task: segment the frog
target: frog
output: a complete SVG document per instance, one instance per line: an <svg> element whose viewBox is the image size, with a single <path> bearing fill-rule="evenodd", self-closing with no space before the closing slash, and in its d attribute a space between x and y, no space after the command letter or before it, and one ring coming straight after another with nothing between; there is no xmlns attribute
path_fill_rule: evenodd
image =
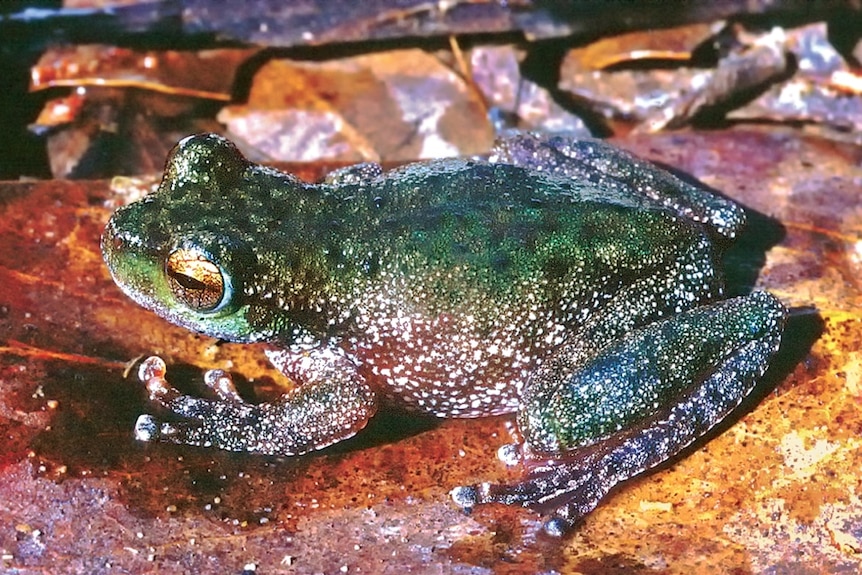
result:
<svg viewBox="0 0 862 575"><path fill-rule="evenodd" d="M373 162L340 168L316 184L246 159L230 141L216 134L197 134L181 140L169 155L161 183L151 195L114 211L100 243L109 272L120 289L134 301L180 327L227 342L262 343L270 363L292 383L277 400L247 402L224 370L206 371L203 396L182 393L167 381L165 361L153 356L141 364L140 377L159 416L143 413L134 425L136 439L279 457L303 456L357 435L383 404L439 418L511 417L513 440L496 451L505 464L524 466L524 477L514 484L479 483L452 487L451 499L466 511L491 502L525 507L542 514L545 533L560 537L582 521L617 486L676 457L730 416L758 384L780 346L787 310L775 295L756 288L732 297L726 294L722 256L746 223L743 207L697 182L685 179L602 140L516 132L498 140L488 155L417 162L386 171Z"/></svg>

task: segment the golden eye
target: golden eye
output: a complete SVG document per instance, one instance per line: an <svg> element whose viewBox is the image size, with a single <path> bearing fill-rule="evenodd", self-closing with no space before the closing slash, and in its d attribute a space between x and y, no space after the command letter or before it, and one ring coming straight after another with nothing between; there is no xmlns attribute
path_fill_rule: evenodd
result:
<svg viewBox="0 0 862 575"><path fill-rule="evenodd" d="M170 254L165 265L166 273L171 291L176 299L191 309L197 311L213 311L226 300L226 292L229 288L219 267L199 251L185 248L178 248Z"/></svg>

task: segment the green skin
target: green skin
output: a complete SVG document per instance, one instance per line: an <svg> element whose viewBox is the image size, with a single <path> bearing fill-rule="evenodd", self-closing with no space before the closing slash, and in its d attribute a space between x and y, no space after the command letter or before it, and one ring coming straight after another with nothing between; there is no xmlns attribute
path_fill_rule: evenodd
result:
<svg viewBox="0 0 862 575"><path fill-rule="evenodd" d="M230 142L210 134L183 139L171 154L159 191L114 213L103 236L103 255L118 286L137 302L180 326L232 342L269 341L271 362L298 385L277 402L252 405L241 400L224 372L209 372L205 378L216 399L183 396L164 380L164 366L154 357L141 368L152 400L181 419L167 424L145 414L135 427L138 438L276 455L297 455L341 441L361 430L385 397L411 409L443 417L476 417L516 412L520 444L500 451L531 464L524 482L511 486L482 484L453 489L454 501L466 508L489 501L516 504L551 513L545 530L559 535L588 513L613 486L674 456L725 418L754 387L778 347L786 313L780 302L765 291L725 300L719 254L745 222L740 207L599 141L519 135L499 142L488 159L453 159L414 164L383 174L378 165L363 164L334 172L320 185L247 162Z"/></svg>

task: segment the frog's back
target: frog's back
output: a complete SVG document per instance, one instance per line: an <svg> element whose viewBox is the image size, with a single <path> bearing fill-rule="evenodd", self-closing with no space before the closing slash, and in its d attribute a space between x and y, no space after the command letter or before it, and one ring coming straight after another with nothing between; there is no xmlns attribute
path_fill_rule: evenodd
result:
<svg viewBox="0 0 862 575"><path fill-rule="evenodd" d="M322 209L327 236L321 239L329 256L336 255L343 271L350 267L375 285L374 276L401 278L401 282L429 293L415 302L432 313L464 313L481 300L516 303L527 300L546 307L559 307L559 297L582 298L581 292L593 291L602 276L609 291L619 262L639 260L647 267L651 260L666 258L665 247L703 237L706 244L705 230L698 224L673 213L646 198L607 189L601 190L588 183L556 178L512 165L458 160L447 160L408 166L366 183L338 189L339 200ZM355 274L344 273L343 282L356 282Z"/></svg>

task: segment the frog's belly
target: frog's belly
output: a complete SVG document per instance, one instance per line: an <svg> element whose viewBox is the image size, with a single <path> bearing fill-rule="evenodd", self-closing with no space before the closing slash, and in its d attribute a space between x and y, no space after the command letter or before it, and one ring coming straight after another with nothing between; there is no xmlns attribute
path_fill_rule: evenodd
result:
<svg viewBox="0 0 862 575"><path fill-rule="evenodd" d="M441 417L479 417L514 412L519 404L520 390L547 352L542 344L524 343L524 332L502 329L484 335L471 328L469 318L455 318L443 315L430 321L415 320L394 321L383 330L370 329L364 338L353 340L352 352L360 365L359 372L377 389L417 410Z"/></svg>

